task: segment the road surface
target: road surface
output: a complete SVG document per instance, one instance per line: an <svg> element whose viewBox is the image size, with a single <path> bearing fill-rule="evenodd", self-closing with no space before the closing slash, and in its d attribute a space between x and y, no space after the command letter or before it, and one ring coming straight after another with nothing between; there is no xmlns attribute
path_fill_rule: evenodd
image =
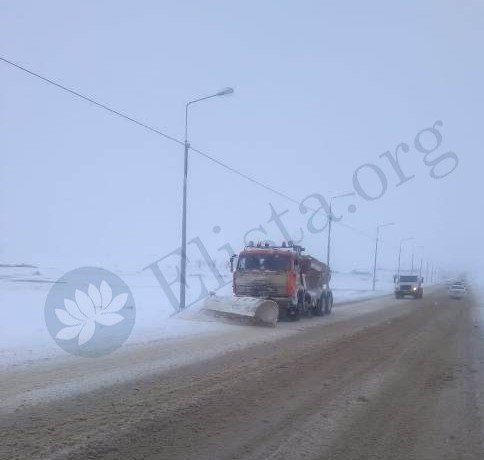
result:
<svg viewBox="0 0 484 460"><path fill-rule="evenodd" d="M335 308L331 317L281 324L275 329L236 326L217 337L202 336L168 343L156 343L125 349L100 360L66 359L60 362L31 364L4 372L0 385L0 458L68 458L255 459L483 459L484 455L482 412L484 393L484 327L481 317L484 306L471 295L463 301L450 300L442 288L431 291L421 300L383 298ZM192 356L184 362L170 360L177 349L179 356Z"/></svg>

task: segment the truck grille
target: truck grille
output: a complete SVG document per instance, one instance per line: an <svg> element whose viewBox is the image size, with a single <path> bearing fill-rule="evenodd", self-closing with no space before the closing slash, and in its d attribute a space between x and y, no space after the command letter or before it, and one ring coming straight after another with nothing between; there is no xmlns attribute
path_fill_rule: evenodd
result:
<svg viewBox="0 0 484 460"><path fill-rule="evenodd" d="M280 289L282 288L275 286L265 285L237 285L237 295L257 297L268 297L285 296L286 294L285 289Z"/></svg>
<svg viewBox="0 0 484 460"><path fill-rule="evenodd" d="M253 274L249 273L245 273L238 276L236 282L236 290L235 294L239 296L264 297L282 297L287 296L287 278L285 274L270 274L262 275L259 273Z"/></svg>

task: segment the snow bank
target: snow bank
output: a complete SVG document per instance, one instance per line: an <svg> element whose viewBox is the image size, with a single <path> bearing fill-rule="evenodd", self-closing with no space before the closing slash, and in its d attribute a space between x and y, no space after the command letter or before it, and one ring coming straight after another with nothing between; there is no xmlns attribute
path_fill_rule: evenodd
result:
<svg viewBox="0 0 484 460"><path fill-rule="evenodd" d="M2 319L0 323L0 363L6 364L21 361L35 360L65 354L50 337L44 322L44 303L51 285L65 273L53 267L35 267L27 265L2 265L0 269L0 304ZM153 274L149 271L128 271L116 270L116 274L122 278L130 287L136 303L136 324L127 343L137 343L162 338L173 338L221 330L228 326L214 319L205 318L201 321L200 315L183 315L183 317L173 317L175 311ZM392 292L392 273L379 270L376 292L371 291L372 278L370 274L346 273L337 273L333 275L332 285L336 304L350 300L360 299ZM219 287L210 269L199 264L190 265L188 282L192 288L188 293L188 303L192 302L200 296L200 281L203 280L209 290ZM225 285L216 293L223 295L231 295L231 275L224 264L218 268L222 274ZM166 271L174 277L175 269L167 266ZM200 307L201 301L193 305L190 311L195 311Z"/></svg>

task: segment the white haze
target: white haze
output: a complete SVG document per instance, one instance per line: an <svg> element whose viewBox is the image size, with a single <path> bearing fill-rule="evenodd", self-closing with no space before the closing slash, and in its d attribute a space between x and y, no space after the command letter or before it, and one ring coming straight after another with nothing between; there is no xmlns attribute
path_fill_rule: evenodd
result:
<svg viewBox="0 0 484 460"><path fill-rule="evenodd" d="M373 163L385 170L389 189L380 200L336 201L335 206L345 223L374 236L376 223L395 222L396 226L384 228L380 266L395 268L399 239L413 235L416 241L405 246L403 262L408 268L413 244L416 256L452 273L482 267L482 141L484 6L478 1L344 2L102 1L0 1L1 55L182 139L185 102L233 85L235 95L203 102L192 107L189 132L192 145L298 200L316 192L328 196L352 190L352 172L362 164ZM31 263L68 269L88 265L140 270L180 245L182 147L78 99L0 62L2 167L0 172L1 262ZM215 259L227 258L218 248L228 242L238 251L246 231L263 223L271 240L283 238L270 219L270 202L279 211L290 210L282 219L293 236L307 223L296 205L196 155L191 153L189 183L189 238L199 236ZM336 269L371 268L374 240L338 224L334 227L333 261ZM433 125L441 119L443 142L437 153L455 152L459 159L457 170L443 179L434 179L412 142L418 132ZM401 154L402 169L416 177L397 188L398 179L387 160L378 157L387 150L393 151L402 141L410 144L410 152ZM305 236L304 244L319 257L325 257L326 233ZM365 185L376 194L378 184L373 177ZM354 201L357 212L349 215L346 207ZM211 231L215 225L222 227L218 235Z"/></svg>

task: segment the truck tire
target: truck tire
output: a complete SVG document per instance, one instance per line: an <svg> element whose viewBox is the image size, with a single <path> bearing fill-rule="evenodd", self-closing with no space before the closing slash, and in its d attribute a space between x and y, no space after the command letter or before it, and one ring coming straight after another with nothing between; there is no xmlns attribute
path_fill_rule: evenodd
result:
<svg viewBox="0 0 484 460"><path fill-rule="evenodd" d="M287 314L288 319L291 321L299 321L303 310L302 298L298 301L297 306L292 308L288 309Z"/></svg>
<svg viewBox="0 0 484 460"><path fill-rule="evenodd" d="M331 314L332 309L333 305L333 299L332 294L328 294L326 297L324 304L325 308L324 309L324 314L328 315Z"/></svg>
<svg viewBox="0 0 484 460"><path fill-rule="evenodd" d="M325 312L325 305L324 296L320 296L320 297L318 300L317 305L314 307L313 312L314 316L323 316Z"/></svg>
<svg viewBox="0 0 484 460"><path fill-rule="evenodd" d="M307 293L306 293L303 306L304 308L303 312L305 316L309 318L312 317L314 308L312 306L311 308L312 300L311 296Z"/></svg>

